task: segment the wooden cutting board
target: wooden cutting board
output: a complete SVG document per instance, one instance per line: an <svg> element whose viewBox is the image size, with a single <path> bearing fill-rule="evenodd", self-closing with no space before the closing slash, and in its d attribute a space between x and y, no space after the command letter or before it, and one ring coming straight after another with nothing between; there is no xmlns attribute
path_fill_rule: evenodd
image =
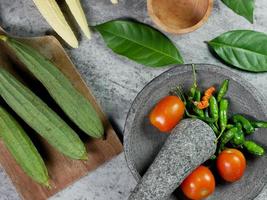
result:
<svg viewBox="0 0 267 200"><path fill-rule="evenodd" d="M48 103L51 108L52 108L74 128L86 145L88 153L88 161L78 161L69 159L58 152L53 148L36 133L20 120L22 124L38 149L41 155L44 159L50 175L52 187L51 189L46 188L32 181L20 168L5 147L0 139L0 162L12 181L21 197L26 200L44 200L65 188L90 172L94 170L102 164L117 155L122 151L122 145L115 132L92 94L61 45L54 36L46 36L42 37L21 39L37 50L51 61L70 79L72 83L94 106L104 123L106 139L102 140L92 139L83 133L76 127L70 121L56 105L40 83L32 77L26 69L12 54L8 49L3 42L0 42L0 67L3 67L7 69L30 87L37 94ZM0 27L0 33L4 33L1 29Z"/></svg>

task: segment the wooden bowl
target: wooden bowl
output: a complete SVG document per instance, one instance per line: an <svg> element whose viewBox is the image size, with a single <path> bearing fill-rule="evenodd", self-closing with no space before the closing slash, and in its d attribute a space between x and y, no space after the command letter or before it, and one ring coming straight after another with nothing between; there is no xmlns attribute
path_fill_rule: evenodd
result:
<svg viewBox="0 0 267 200"><path fill-rule="evenodd" d="M148 0L147 2L148 12L155 24L165 31L170 33L177 34L182 34L194 31L204 24L207 20L211 12L213 5L213 0L155 0Z"/></svg>

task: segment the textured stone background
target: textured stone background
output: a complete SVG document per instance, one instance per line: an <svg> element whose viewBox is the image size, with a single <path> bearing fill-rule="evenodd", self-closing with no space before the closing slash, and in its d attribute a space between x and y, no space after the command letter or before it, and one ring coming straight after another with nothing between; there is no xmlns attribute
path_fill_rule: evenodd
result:
<svg viewBox="0 0 267 200"><path fill-rule="evenodd" d="M131 103L136 95L143 87L151 79L167 69L154 69L148 68L130 61L124 58L117 56L106 47L98 33L94 33L91 41L86 40L80 34L80 48L72 50L67 47L66 49L89 86L90 86L105 111L113 123L122 131L127 113ZM180 50L186 63L206 63L223 65L212 56L208 50L206 44L202 41L207 41L228 30L241 29L253 29L267 33L267 0L256 0L255 19L255 23L252 25L243 18L238 16L221 3L220 0L215 0L214 10L207 23L200 29L192 33L180 36L168 35L175 43ZM132 177L127 167L123 153L113 160L50 199L79 200L122 200L126 199L136 183ZM8 32L17 36L40 36L51 32L51 29L36 9L31 0L0 0L0 25ZM119 4L115 6L111 4L109 0L82 0L89 22L93 25L121 17L134 18L140 21L152 24L146 12L146 0L121 0ZM17 200L19 198L4 171L0 167L0 200ZM247 73L234 70L250 82L267 98L267 73L257 74ZM256 200L262 200L267 199L267 185L262 192Z"/></svg>

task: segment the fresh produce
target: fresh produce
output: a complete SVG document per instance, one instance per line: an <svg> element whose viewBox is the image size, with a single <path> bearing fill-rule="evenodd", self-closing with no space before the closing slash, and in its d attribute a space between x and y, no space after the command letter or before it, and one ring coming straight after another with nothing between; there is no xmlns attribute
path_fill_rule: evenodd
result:
<svg viewBox="0 0 267 200"><path fill-rule="evenodd" d="M10 152L16 161L27 175L37 182L45 186L49 186L49 179L47 170L43 160L32 142L28 136L23 129L13 117L0 105L0 138L4 143L9 152Z"/></svg>
<svg viewBox="0 0 267 200"><path fill-rule="evenodd" d="M255 128L267 128L267 122L261 121L250 121L251 125Z"/></svg>
<svg viewBox="0 0 267 200"><path fill-rule="evenodd" d="M220 144L219 150L224 149L226 144L232 140L237 133L239 131L237 127L234 127L228 130L223 134L222 133Z"/></svg>
<svg viewBox="0 0 267 200"><path fill-rule="evenodd" d="M78 136L68 125L37 96L21 83L15 79L12 75L2 68L0 68L0 92L1 96L10 107L32 128L51 144L55 148L62 153L71 158L76 159L87 159L87 155L86 150L84 145Z"/></svg>
<svg viewBox="0 0 267 200"><path fill-rule="evenodd" d="M212 96L212 95L215 91L215 87L211 86L213 87L208 88L204 93L204 95L201 100L200 102L194 102L194 105L198 106L196 107L202 110L208 107L209 105L209 100Z"/></svg>
<svg viewBox="0 0 267 200"><path fill-rule="evenodd" d="M179 52L175 46L167 37L157 30L147 25L140 23L132 21L120 20L114 20L95 26L96 30L101 34L108 47L112 49L116 53L120 55L124 56L141 64L148 66L155 67L159 67L168 65L173 64L182 64L183 60Z"/></svg>
<svg viewBox="0 0 267 200"><path fill-rule="evenodd" d="M118 0L112 0L110 1L114 4L117 4L118 2Z"/></svg>
<svg viewBox="0 0 267 200"><path fill-rule="evenodd" d="M33 0L33 1L40 12L53 29L68 43L71 47L76 48L78 47L78 43L77 39L69 25L66 20L56 1L57 0Z"/></svg>
<svg viewBox="0 0 267 200"><path fill-rule="evenodd" d="M249 21L252 23L253 23L253 19L254 5L254 0L244 0L246 1L240 0L223 0L221 1L236 13L244 17Z"/></svg>
<svg viewBox="0 0 267 200"><path fill-rule="evenodd" d="M217 101L220 102L227 92L229 87L229 80L227 79L225 80L224 80L222 84L220 86L219 91L217 97Z"/></svg>
<svg viewBox="0 0 267 200"><path fill-rule="evenodd" d="M229 103L227 99L222 99L219 104L219 123L221 131L222 134L226 128L228 121L228 111Z"/></svg>
<svg viewBox="0 0 267 200"><path fill-rule="evenodd" d="M245 134L248 135L254 134L255 128L267 128L267 122L261 121L251 121L247 119L243 115L235 114L229 120L228 117L229 101L225 98L229 85L229 80L224 80L221 85L217 93L217 99L213 96L209 96L209 102L208 107L204 109L204 118L195 108L193 103L196 99L191 96L197 96L198 100L200 98L199 95L200 91L197 85L195 68L193 64L192 68L193 70L193 83L187 95L183 92L183 89L179 86L175 88L175 94L181 98L184 103L185 107L185 116L191 118L197 118L208 123L213 130L217 137L217 153L219 153L225 149L228 146L242 149L242 148L246 149L249 153L260 156L264 154L264 149L260 151L261 146L257 144L253 145L258 147L255 151L251 150L251 151L243 145L251 143L246 141ZM258 149L261 153L257 153Z"/></svg>
<svg viewBox="0 0 267 200"><path fill-rule="evenodd" d="M175 96L167 96L158 102L149 115L150 123L161 131L164 132L168 132L172 130L179 122L183 117L185 109L185 105L184 104L179 97Z"/></svg>
<svg viewBox="0 0 267 200"><path fill-rule="evenodd" d="M198 115L200 117L205 117L204 112L204 111L195 105L194 104L193 109L194 113ZM195 94L193 100L196 102L200 102L201 100L201 92L197 89L196 88Z"/></svg>
<svg viewBox="0 0 267 200"><path fill-rule="evenodd" d="M181 185L181 188L185 196L190 199L195 200L199 200L205 198L213 193L215 189L215 179L211 171L207 167L203 166L200 166L192 172L183 182Z"/></svg>
<svg viewBox="0 0 267 200"><path fill-rule="evenodd" d="M215 97L213 96L211 96L209 103L209 109L210 115L215 121L216 124L219 118L219 110L217 101ZM207 110L208 112L208 109Z"/></svg>
<svg viewBox="0 0 267 200"><path fill-rule="evenodd" d="M245 141L245 138L244 133L242 129L242 126L239 122L237 125L236 123L236 127L239 129L237 130L239 131L235 132L234 136L231 141L233 145L237 147L243 145Z"/></svg>
<svg viewBox="0 0 267 200"><path fill-rule="evenodd" d="M226 181L230 182L234 182L240 179L243 175L245 171L246 167L246 160L242 152L236 149L227 149L223 151L222 151L217 158L216 164L218 172L222 178Z"/></svg>
<svg viewBox="0 0 267 200"><path fill-rule="evenodd" d="M267 122L263 121L248 120L245 116L239 114L235 114L231 117L228 116L230 105L230 99L226 98L226 96L229 86L229 80L224 80L215 94L216 88L213 86L206 89L202 98L201 97L201 92L198 87L196 75L195 66L192 64L193 72L193 83L186 94L180 85L175 87L170 93L177 96L183 103L184 107L178 121L171 121L172 125L168 127L168 131L175 127L183 117L199 119L209 124L217 137L216 141L217 147L216 153L210 159L207 163L212 165L216 163L218 174L225 180L229 182L234 182L240 179L244 174L246 167L246 160L241 150L256 156L263 156L265 152L264 148L254 141L246 139L246 136L253 134L256 128L267 128ZM190 199L201 199L211 194L214 189L213 183L206 183L202 178L204 175L197 169L182 183L181 188L185 195ZM166 113L165 110L169 110L170 106L167 104L163 104L157 103L156 108L160 105L158 122L166 122L165 118L161 118L162 113ZM201 104L206 106L198 106L197 102L202 102L199 100L205 101L206 102ZM205 189L206 184L212 186L212 189ZM168 96L159 101L164 101ZM206 168L207 169L213 178L212 173ZM156 115L154 115L154 119L156 119ZM203 169L203 166L198 167ZM153 122L152 125L156 126Z"/></svg>
<svg viewBox="0 0 267 200"><path fill-rule="evenodd" d="M229 85L229 80L224 80L220 86L217 94L211 95L216 90L214 86L207 89L204 93L205 101L209 99L207 106L207 108L203 109L198 108L195 102L199 102L199 99L201 99L201 93L198 87L196 77L195 67L196 66L192 65L193 75L193 83L189 90L187 94L183 92L182 86L178 86L170 92L177 96L181 99L185 106L184 111L185 115L184 117L192 118L196 118L208 123L216 135L217 137L217 154L219 153L229 146L235 148L246 149L249 153L260 156L264 154L264 150L265 149L261 150L261 146L257 144L253 145L246 141L245 135L249 135L253 134L256 128L267 128L267 122L261 121L251 121L247 119L242 115L238 114L234 114L232 118L228 119L229 100L225 98ZM250 146L256 146L255 149L251 150ZM169 127L171 130L177 123ZM166 105L162 105L161 110L164 110L164 106ZM214 97L217 96L217 99Z"/></svg>
<svg viewBox="0 0 267 200"><path fill-rule="evenodd" d="M27 68L44 86L52 97L62 109L75 124L82 130L87 134L95 138L99 138L103 137L104 129L100 118L94 108L86 98L76 90L72 84L66 76L51 62L34 49L27 45L15 39L4 36L0 36L0 40L2 39L13 51L18 58Z"/></svg>
<svg viewBox="0 0 267 200"><path fill-rule="evenodd" d="M208 42L208 44L222 60L231 65L240 69L253 72L267 72L267 35L264 33L258 32L251 30L235 30L224 33L216 38Z"/></svg>
<svg viewBox="0 0 267 200"><path fill-rule="evenodd" d="M209 125L212 129L216 135L217 136L220 134L218 129L217 126L218 126L215 120L213 124L213 122L211 123L209 123ZM209 111L207 108L205 111L205 118L209 118Z"/></svg>
<svg viewBox="0 0 267 200"><path fill-rule="evenodd" d="M248 140L244 142L243 146L248 152L257 156L261 156L264 155L265 151L264 148L263 148L259 145L254 142L255 141Z"/></svg>
<svg viewBox="0 0 267 200"><path fill-rule="evenodd" d="M232 117L233 122L237 124L238 123L240 123L244 129L246 134L248 134L248 135L253 133L255 130L254 128L248 119L247 120L244 116L237 114Z"/></svg>
<svg viewBox="0 0 267 200"><path fill-rule="evenodd" d="M82 7L80 1L81 0L66 0L66 2L72 14L82 30L86 37L89 39L91 38L91 36L87 20Z"/></svg>

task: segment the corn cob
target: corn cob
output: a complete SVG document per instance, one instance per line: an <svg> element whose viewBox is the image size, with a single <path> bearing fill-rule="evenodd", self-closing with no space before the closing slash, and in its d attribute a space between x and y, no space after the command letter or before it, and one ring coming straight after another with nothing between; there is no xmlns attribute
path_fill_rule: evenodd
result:
<svg viewBox="0 0 267 200"><path fill-rule="evenodd" d="M87 38L90 39L91 39L91 36L89 28L86 17L85 16L83 9L81 5L80 0L66 0L66 2L69 8L72 13L72 14L82 30Z"/></svg>
<svg viewBox="0 0 267 200"><path fill-rule="evenodd" d="M33 1L40 12L53 29L68 43L71 47L76 48L78 47L78 43L77 39L69 25L66 20L56 1L54 0L33 0Z"/></svg>
<svg viewBox="0 0 267 200"><path fill-rule="evenodd" d="M117 4L118 2L118 0L112 0L110 1L114 4Z"/></svg>

